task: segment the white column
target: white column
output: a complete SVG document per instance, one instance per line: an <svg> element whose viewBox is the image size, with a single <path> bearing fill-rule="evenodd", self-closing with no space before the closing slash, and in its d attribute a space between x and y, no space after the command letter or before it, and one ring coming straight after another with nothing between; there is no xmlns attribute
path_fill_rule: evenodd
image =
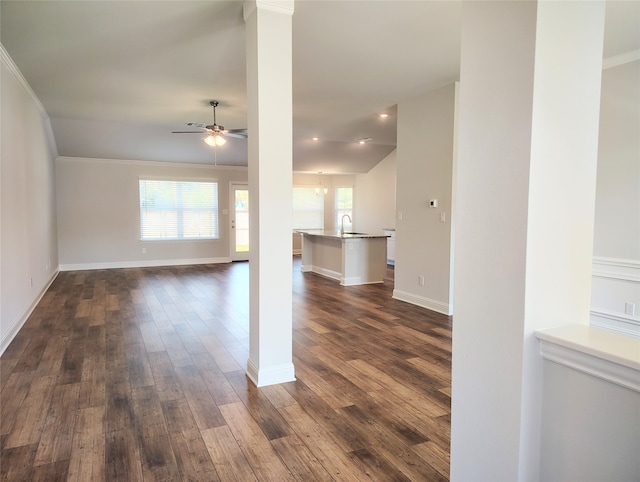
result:
<svg viewBox="0 0 640 482"><path fill-rule="evenodd" d="M456 309L453 324L451 481L539 480L542 364L533 331L571 323L587 324L589 311L600 86L604 21L604 2L465 1L463 11L458 145L455 268Z"/></svg>
<svg viewBox="0 0 640 482"><path fill-rule="evenodd" d="M292 248L291 243L292 221L292 17L294 6L293 0L258 0L244 2L244 17L246 24L248 127L248 171L250 198L250 352L246 373L258 387L295 380L292 358Z"/></svg>

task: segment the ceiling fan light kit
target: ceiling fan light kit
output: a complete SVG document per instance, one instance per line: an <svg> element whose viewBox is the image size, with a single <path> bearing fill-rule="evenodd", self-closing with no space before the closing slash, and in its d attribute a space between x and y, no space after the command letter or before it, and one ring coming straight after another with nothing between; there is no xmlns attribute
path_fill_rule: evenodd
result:
<svg viewBox="0 0 640 482"><path fill-rule="evenodd" d="M188 122L186 125L208 130L208 135L202 139L206 144L212 147L216 147L223 146L227 141L224 136L226 135L232 137L247 138L247 129L237 129L225 130L224 126L217 125L216 116L216 108L219 104L219 102L215 100L208 102L213 109L214 121L212 125L206 125L192 122ZM173 131L173 133L205 133L202 131Z"/></svg>
<svg viewBox="0 0 640 482"><path fill-rule="evenodd" d="M205 143L212 147L221 146L222 146L227 142L222 135L213 133L202 139L206 142Z"/></svg>

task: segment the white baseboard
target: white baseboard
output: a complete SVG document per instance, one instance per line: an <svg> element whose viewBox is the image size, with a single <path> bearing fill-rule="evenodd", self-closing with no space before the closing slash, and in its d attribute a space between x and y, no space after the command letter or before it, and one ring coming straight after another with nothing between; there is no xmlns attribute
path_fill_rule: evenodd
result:
<svg viewBox="0 0 640 482"><path fill-rule="evenodd" d="M402 301L422 307L446 315L452 315L452 306L446 303L420 296L400 290L394 289L392 298Z"/></svg>
<svg viewBox="0 0 640 482"><path fill-rule="evenodd" d="M325 277L339 281L342 281L342 274L338 272L324 268L312 265L301 265L301 272L312 272Z"/></svg>
<svg viewBox="0 0 640 482"><path fill-rule="evenodd" d="M261 387L294 381L296 381L295 372L293 363L289 363L272 367L259 369L252 360L248 360L246 374L249 378L257 387Z"/></svg>
<svg viewBox="0 0 640 482"><path fill-rule="evenodd" d="M0 341L0 354L1 356L30 316L59 273L59 270L55 270L49 280L44 287L33 301L21 315L11 324L11 328L3 335Z"/></svg>
<svg viewBox="0 0 640 482"><path fill-rule="evenodd" d="M159 260L105 262L99 263L62 264L60 264L59 271L75 271L101 269L134 268L170 266L187 265L212 264L227 263L231 263L231 257L220 257L218 258L205 258L183 259Z"/></svg>

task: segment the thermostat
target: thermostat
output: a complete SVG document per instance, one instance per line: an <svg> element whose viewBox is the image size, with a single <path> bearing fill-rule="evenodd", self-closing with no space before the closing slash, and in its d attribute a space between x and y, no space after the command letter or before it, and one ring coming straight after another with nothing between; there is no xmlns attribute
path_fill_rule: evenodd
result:
<svg viewBox="0 0 640 482"><path fill-rule="evenodd" d="M429 206L432 208L434 208L438 207L438 200L436 199L431 199L429 202Z"/></svg>

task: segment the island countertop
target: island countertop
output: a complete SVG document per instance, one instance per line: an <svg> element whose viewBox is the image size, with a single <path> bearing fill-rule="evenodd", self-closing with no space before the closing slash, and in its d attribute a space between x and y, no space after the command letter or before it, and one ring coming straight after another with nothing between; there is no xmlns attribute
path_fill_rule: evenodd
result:
<svg viewBox="0 0 640 482"><path fill-rule="evenodd" d="M380 234L372 234L356 232L345 231L342 235L339 230L298 230L295 232L308 236L315 236L329 238L341 238L345 239L354 238L386 238L390 235Z"/></svg>

